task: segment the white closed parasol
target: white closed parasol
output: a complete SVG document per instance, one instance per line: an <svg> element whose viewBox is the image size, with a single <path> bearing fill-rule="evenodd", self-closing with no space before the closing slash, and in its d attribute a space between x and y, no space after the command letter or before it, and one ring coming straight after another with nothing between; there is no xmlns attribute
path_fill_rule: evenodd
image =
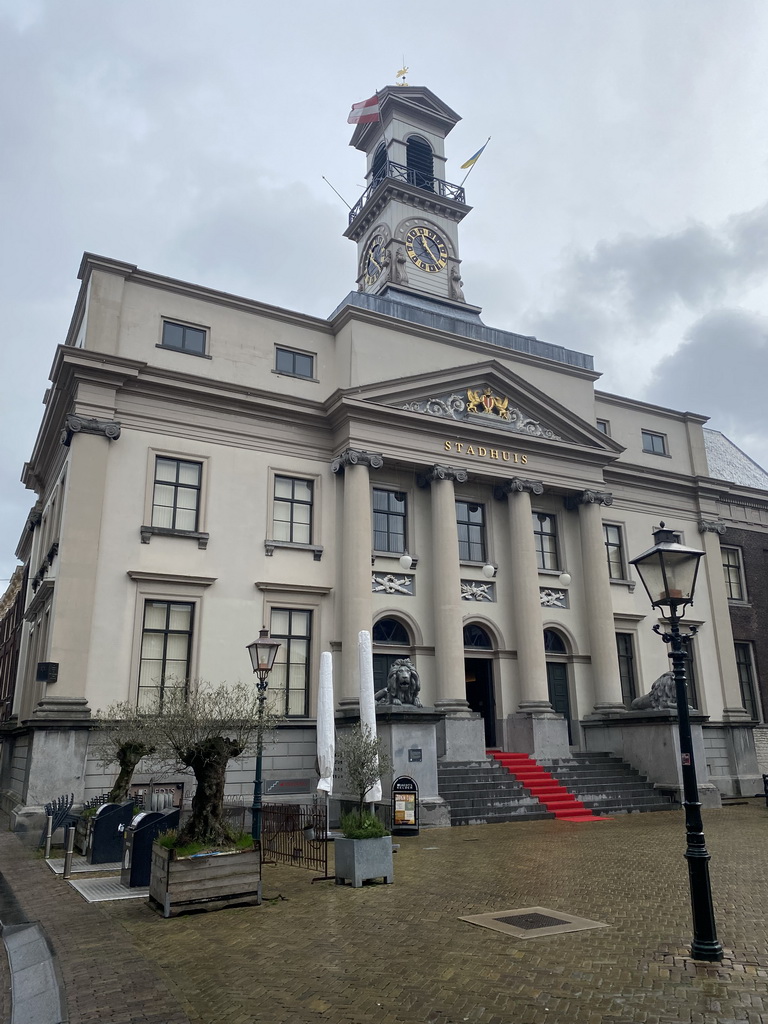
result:
<svg viewBox="0 0 768 1024"><path fill-rule="evenodd" d="M319 684L317 703L317 751L318 771L320 776L317 789L329 795L333 792L333 784L335 753L335 728L332 659L331 652L322 652L320 661Z"/></svg>
<svg viewBox="0 0 768 1024"><path fill-rule="evenodd" d="M367 631L361 631L359 635L360 715L360 722L363 730L368 729L370 737L375 740L377 736L377 729L374 690L374 684L371 634ZM383 797L380 778L368 792L365 797L366 803L379 803Z"/></svg>

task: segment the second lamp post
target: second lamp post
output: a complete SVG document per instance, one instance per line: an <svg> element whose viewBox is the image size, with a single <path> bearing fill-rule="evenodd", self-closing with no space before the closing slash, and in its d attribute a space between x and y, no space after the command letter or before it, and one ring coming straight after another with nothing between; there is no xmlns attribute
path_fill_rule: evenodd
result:
<svg viewBox="0 0 768 1024"><path fill-rule="evenodd" d="M272 670L280 643L270 637L266 628L261 628L258 639L247 646L251 659L253 670L257 677L258 703L258 742L252 811L252 836L255 847L261 845L262 779L263 729L263 722L269 674Z"/></svg>

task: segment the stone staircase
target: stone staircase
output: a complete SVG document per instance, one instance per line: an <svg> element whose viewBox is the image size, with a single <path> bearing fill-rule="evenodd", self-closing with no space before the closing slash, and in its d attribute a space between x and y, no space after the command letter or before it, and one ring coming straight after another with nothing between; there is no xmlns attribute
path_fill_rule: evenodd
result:
<svg viewBox="0 0 768 1024"><path fill-rule="evenodd" d="M669 810L679 806L669 797L661 794L651 783L628 764L610 753L590 752L574 752L568 760L540 762L556 779L596 814L614 814L650 811Z"/></svg>
<svg viewBox="0 0 768 1024"><path fill-rule="evenodd" d="M489 759L488 761L464 763L442 763L438 765L438 794L450 805L451 825L470 825L553 818L554 814L548 811L518 782L500 765Z"/></svg>
<svg viewBox="0 0 768 1024"><path fill-rule="evenodd" d="M495 760L438 765L438 793L450 805L451 825L468 825L554 818L555 814L548 810L512 775ZM563 786L596 815L630 813L671 809L677 806L670 798L661 795L645 777L619 758L607 753L593 752L575 752L567 759L539 763Z"/></svg>

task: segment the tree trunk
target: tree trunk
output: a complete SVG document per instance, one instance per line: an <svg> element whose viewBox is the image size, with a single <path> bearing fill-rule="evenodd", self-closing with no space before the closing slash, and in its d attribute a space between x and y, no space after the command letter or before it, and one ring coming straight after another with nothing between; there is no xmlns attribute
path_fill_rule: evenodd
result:
<svg viewBox="0 0 768 1024"><path fill-rule="evenodd" d="M128 743L119 748L117 759L120 769L118 776L108 797L109 802L118 803L125 802L129 798L128 790L136 767L142 758L152 753L152 749L142 744Z"/></svg>
<svg viewBox="0 0 768 1024"><path fill-rule="evenodd" d="M224 819L224 793L226 769L230 758L240 753L239 749L224 737L214 737L193 748L185 762L193 771L197 785L192 802L192 814L179 834L179 845L194 842L214 844L226 844L232 842L235 834Z"/></svg>

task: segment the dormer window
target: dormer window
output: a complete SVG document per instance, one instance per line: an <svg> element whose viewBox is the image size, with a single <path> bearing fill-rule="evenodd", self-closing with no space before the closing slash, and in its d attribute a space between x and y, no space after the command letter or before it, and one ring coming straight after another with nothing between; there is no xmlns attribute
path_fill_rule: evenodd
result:
<svg viewBox="0 0 768 1024"><path fill-rule="evenodd" d="M434 164L432 148L426 140L416 136L412 136L407 140L406 153L408 176L409 183L428 191L434 192Z"/></svg>

